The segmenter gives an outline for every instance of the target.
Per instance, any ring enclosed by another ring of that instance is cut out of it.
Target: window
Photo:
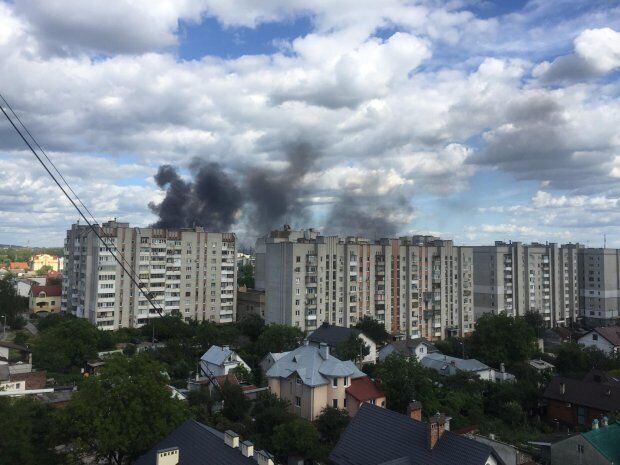
[[[343,380],[343,385],[346,387],[348,384],[348,377],[344,377]]]
[[[338,399],[333,399],[332,401],[332,405],[334,408],[338,408]]]
[[[337,387],[338,385],[338,379],[336,376],[332,381],[332,385],[333,387]]]
[[[348,402],[347,403],[347,399],[345,396],[344,403],[344,408],[347,408]]]
[[[297,396],[295,398],[295,406],[297,407],[301,407],[301,397]]]
[[[301,385],[302,383],[302,382],[301,378],[297,377],[296,380],[296,384]]]
[[[598,334],[594,333],[592,335],[592,340],[596,341],[597,339],[598,341]]]
[[[583,454],[584,452],[584,446],[582,444],[578,444],[577,447],[577,451],[579,454]]]

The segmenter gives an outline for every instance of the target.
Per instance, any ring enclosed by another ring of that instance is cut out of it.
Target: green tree
[[[278,426],[289,422],[295,418],[294,414],[290,412],[290,403],[286,400],[280,398],[269,392],[260,393],[254,404],[252,411],[254,435],[253,436],[258,447],[267,450],[275,450],[272,442],[275,428]]]
[[[20,397],[16,398],[0,397],[0,449],[0,465],[32,465],[47,464],[52,465],[62,463],[62,457],[54,452],[55,440],[55,422],[54,413],[50,407],[30,397]]]
[[[4,322],[4,316],[6,316],[6,323],[13,328],[20,329],[25,324],[21,314],[28,310],[28,299],[18,295],[12,281],[11,275],[6,276],[0,280],[0,321]]]
[[[221,395],[223,402],[222,414],[229,420],[233,422],[238,422],[246,418],[250,409],[250,402],[245,396],[240,386],[236,384],[231,383],[226,379],[221,391]]]
[[[332,445],[336,444],[341,434],[347,426],[349,424],[350,418],[347,410],[330,407],[325,407],[317,419],[316,425],[322,440],[327,442]]]
[[[277,426],[274,431],[273,442],[273,451],[278,457],[283,458],[290,456],[300,456],[311,459],[316,458],[320,453],[320,441],[318,432],[311,423],[304,419],[300,418],[297,418],[287,423]]]
[[[191,390],[188,394],[187,398],[189,407],[193,417],[198,421],[204,423],[210,423],[214,405],[217,397],[212,394],[208,386],[201,386],[199,390]]]
[[[137,356],[130,358],[119,355],[111,358],[99,375],[86,379],[72,398],[64,412],[64,426],[73,445],[79,450],[90,453],[117,465],[128,464],[186,419],[188,414],[187,407],[182,401],[172,398],[167,388],[168,379],[163,371],[162,366],[145,356]]]
[[[67,373],[71,371],[79,371],[84,365],[87,360],[94,358],[97,354],[100,332],[87,320],[77,318],[61,319],[54,325],[39,333],[33,344],[33,359],[36,366],[41,369],[59,373]]]
[[[45,265],[40,268],[40,269],[36,271],[36,275],[39,276],[43,276],[47,275],[48,272],[53,270],[53,267],[49,265]]]
[[[238,276],[237,281],[239,286],[245,286],[253,289],[255,284],[254,277],[254,267],[250,264],[245,264],[247,265],[242,265],[238,267]]]
[[[530,326],[538,338],[542,337],[543,332],[547,325],[542,314],[538,312],[529,311],[524,314],[523,318],[526,323]]]
[[[470,355],[495,368],[499,367],[501,363],[510,365],[528,360],[537,350],[535,333],[522,317],[515,318],[502,314],[497,315],[485,314],[477,321],[473,335],[469,339]]]
[[[348,339],[339,343],[336,347],[336,353],[339,358],[343,360],[351,360],[355,362],[359,362],[370,353],[370,348],[366,345],[362,339],[355,334],[351,334]]]
[[[252,342],[256,341],[264,329],[265,327],[265,322],[259,315],[255,314],[247,314],[242,318],[238,321],[237,325],[241,333],[249,338]]]
[[[303,333],[299,328],[285,325],[272,324],[265,327],[265,330],[262,332],[257,341],[257,351],[261,357],[270,352],[278,352],[289,351],[299,346],[302,342],[304,337]]]
[[[429,371],[423,368],[415,358],[406,358],[396,353],[392,353],[381,363],[377,365],[377,376],[381,381],[382,390],[386,393],[387,408],[405,414],[408,405],[413,399],[421,401],[425,412],[434,413],[438,407],[437,401]]]
[[[363,316],[359,321],[355,327],[360,330],[377,344],[383,344],[389,341],[389,335],[385,329],[384,325],[373,318],[369,316]]]

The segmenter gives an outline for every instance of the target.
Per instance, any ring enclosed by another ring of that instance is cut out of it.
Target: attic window
[[[592,339],[596,341],[597,339],[598,341],[598,334],[592,334]]]

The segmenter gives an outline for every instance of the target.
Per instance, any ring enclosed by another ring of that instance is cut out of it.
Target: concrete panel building
[[[300,327],[311,332],[325,322],[339,326],[354,326],[363,316],[369,316],[384,324],[387,330],[393,334],[407,334],[413,337],[442,338],[448,334],[464,334],[473,331],[473,252],[471,247],[455,247],[452,242],[429,236],[419,236],[373,241],[358,237],[320,236],[317,231],[292,231],[286,230],[273,232],[257,242],[256,287],[266,290],[266,321]]]
[[[527,245],[517,242],[506,243],[497,241],[494,246],[473,246],[474,255],[475,313],[477,318],[486,313],[498,314],[502,312],[512,316],[522,316],[528,311],[541,313],[549,326],[564,326],[575,320],[579,313],[578,256],[579,245],[575,244],[541,244],[535,243]]]
[[[185,320],[231,322],[235,321],[236,299],[236,239],[233,233],[211,233],[201,228],[172,230],[130,227],[128,223],[110,221],[99,226],[99,233],[116,254],[123,256],[127,269],[132,268],[139,277],[144,289],[151,293],[153,301],[167,314],[179,314]],[[62,305],[63,310],[88,319],[100,328],[113,330],[123,327],[136,327],[146,324],[150,318],[159,316],[142,293],[88,226],[75,224],[67,232],[65,243],[65,272],[63,276],[63,288]]]
[[[580,288],[579,309],[586,325],[593,327],[613,325],[618,323],[620,304],[620,249],[582,248],[579,251],[579,276]]]

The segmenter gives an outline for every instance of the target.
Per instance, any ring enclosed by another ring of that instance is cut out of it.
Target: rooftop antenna
[[[604,233],[604,247],[603,247],[605,250],[606,246],[606,233]]]

